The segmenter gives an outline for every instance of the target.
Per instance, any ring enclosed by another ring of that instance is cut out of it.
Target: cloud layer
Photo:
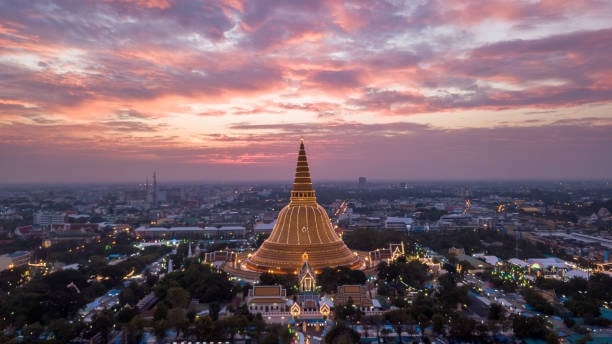
[[[12,0],[0,2],[0,166],[0,182],[140,181],[156,169],[168,180],[208,180],[291,179],[299,136],[304,136],[315,176],[324,179],[352,179],[362,175],[375,179],[458,179],[611,178],[612,156],[607,152],[612,145],[612,23],[612,4],[608,1],[366,1],[214,1],[128,0],[27,2]]]

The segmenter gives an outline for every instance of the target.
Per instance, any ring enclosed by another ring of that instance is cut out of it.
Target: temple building
[[[305,252],[302,256],[303,266],[298,274],[299,290],[301,292],[316,292],[316,275],[312,269],[309,263],[308,258],[308,254]]]
[[[306,326],[323,326],[331,312],[332,303],[326,298],[319,297],[319,286],[317,286],[317,278],[309,263],[309,257],[307,253],[302,254],[302,266],[298,274],[298,289],[292,298],[287,297],[287,292],[282,286],[276,285],[255,285],[250,289],[246,302],[249,311],[254,314],[259,313],[266,319],[271,322],[295,324],[298,320],[304,327],[304,332]]]
[[[298,274],[304,263],[303,257],[307,257],[309,268],[316,273],[326,267],[346,266],[352,269],[362,268],[363,264],[359,256],[351,251],[333,229],[329,216],[323,207],[318,204],[312,184],[303,139],[300,144],[294,181],[290,196],[290,202],[280,212],[269,237],[254,254],[250,255],[243,263],[244,269],[261,272],[282,273],[291,273]]]
[[[271,313],[287,312],[293,303],[287,298],[286,291],[283,287],[278,285],[270,286],[262,286],[254,285],[249,291],[248,297],[246,299],[246,303],[249,310],[252,314],[260,313],[264,315]]]
[[[363,312],[373,311],[374,305],[372,298],[370,296],[366,287],[362,285],[342,285],[338,286],[337,293],[334,299],[334,306],[351,304]]]

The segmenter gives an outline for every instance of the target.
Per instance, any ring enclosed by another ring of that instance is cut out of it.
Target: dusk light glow
[[[0,183],[142,181],[156,170],[160,181],[218,181],[261,180],[290,181],[300,136],[305,137],[314,181],[353,180],[362,175],[372,180],[577,179],[607,179],[612,172],[612,1],[327,1],[167,1],[163,0],[39,1],[0,1]]]

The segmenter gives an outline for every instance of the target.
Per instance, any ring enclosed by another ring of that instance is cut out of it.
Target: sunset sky
[[[145,181],[156,170],[161,182],[177,181],[292,180],[300,139],[303,135],[314,181],[355,180],[362,175],[370,180],[609,179],[612,175],[612,1],[544,0],[335,1],[331,0],[283,1],[58,0],[42,1],[0,0],[0,183]]]

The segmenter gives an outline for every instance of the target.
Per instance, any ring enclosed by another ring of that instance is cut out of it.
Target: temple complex
[[[359,256],[350,250],[336,233],[324,208],[318,204],[312,184],[303,139],[300,144],[294,181],[290,196],[290,203],[280,211],[276,222],[269,237],[254,254],[250,255],[243,263],[243,268],[252,271],[278,273],[289,273],[298,274],[307,258],[308,267],[316,273],[326,267],[346,266],[352,269],[362,268],[363,264]]]

